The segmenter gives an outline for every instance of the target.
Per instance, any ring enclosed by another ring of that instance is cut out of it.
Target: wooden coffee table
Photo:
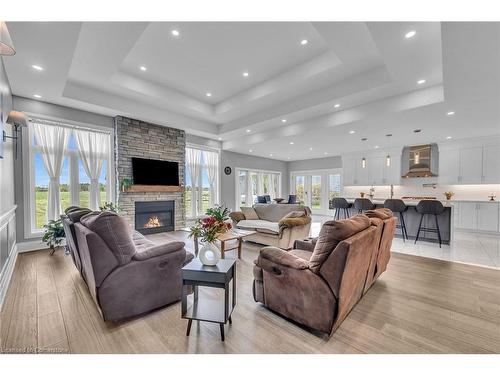
[[[224,259],[225,257],[225,252],[228,251],[238,249],[238,259],[241,259],[241,255],[242,243],[244,237],[257,233],[254,231],[245,230],[237,229],[232,229],[232,230],[218,236],[217,240],[220,242],[221,258]],[[226,242],[236,240],[237,242],[236,246],[230,247],[226,247]]]
[[[248,230],[236,229],[232,229],[232,230],[220,235],[217,239],[220,243],[221,257],[223,260],[225,257],[225,252],[228,251],[238,249],[238,259],[241,259],[242,242],[244,238],[258,232]],[[199,247],[199,241],[197,236],[193,236],[195,255],[196,256],[198,255]],[[226,247],[226,242],[234,241],[235,239],[237,242],[236,246],[230,247]],[[181,229],[188,232],[191,230],[188,228],[183,228]]]

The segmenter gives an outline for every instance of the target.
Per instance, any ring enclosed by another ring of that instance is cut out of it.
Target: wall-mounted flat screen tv
[[[179,166],[177,162],[147,159],[137,158],[132,158],[133,178],[134,184],[141,185],[158,185],[179,186]]]

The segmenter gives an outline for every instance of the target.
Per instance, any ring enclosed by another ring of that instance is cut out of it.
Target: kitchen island
[[[438,221],[440,229],[442,242],[444,244],[449,245],[453,237],[453,233],[454,211],[455,207],[452,201],[441,201],[445,209],[442,214],[438,216]],[[409,239],[413,241],[416,237],[421,216],[416,210],[419,200],[410,199],[412,200],[403,200],[408,208],[403,214]],[[438,238],[437,233],[420,231],[419,241],[438,242]],[[435,221],[433,215],[425,215],[422,224],[423,227],[430,228],[435,228]],[[380,208],[384,207],[385,198],[375,198],[370,200],[375,204],[376,208]],[[357,210],[352,207],[350,211],[350,216],[357,214]],[[402,238],[401,230],[397,229],[395,236],[401,238]],[[355,198],[346,198],[349,203],[354,203]],[[399,214],[395,213],[395,216],[399,218]]]

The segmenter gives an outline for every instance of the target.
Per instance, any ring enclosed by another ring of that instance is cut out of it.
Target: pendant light
[[[391,157],[389,151],[390,153],[390,140],[392,136],[392,134],[386,134],[386,136],[388,140],[388,151],[386,157],[386,166],[389,167],[391,166]]]
[[[4,21],[0,21],[0,55],[11,56],[9,55],[13,55],[16,53],[6,24]]]
[[[361,164],[362,168],[366,168],[367,166],[367,161],[365,155],[365,146],[363,146],[363,156],[361,160]],[[362,143],[363,142],[367,141],[367,140],[366,136],[365,138],[361,138]]]

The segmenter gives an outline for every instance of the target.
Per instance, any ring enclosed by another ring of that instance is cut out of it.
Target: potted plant
[[[62,242],[65,237],[64,227],[63,229],[62,221],[60,220],[51,220],[46,224],[44,226],[44,233],[41,241],[45,242],[49,246],[51,250],[50,255],[53,255],[56,249],[61,246]]]
[[[100,211],[109,211],[117,213],[121,211],[121,207],[119,205],[112,202],[106,202],[101,206],[99,207]]]
[[[220,250],[218,248],[215,243],[219,235],[227,232],[232,229],[232,224],[228,222],[230,210],[226,207],[217,205],[213,208],[209,208],[206,213],[206,217],[197,220],[194,226],[190,228],[190,232],[189,237],[199,238],[204,244],[200,250],[198,256],[201,262],[205,265],[216,265],[221,256]]]
[[[123,178],[121,184],[121,188],[122,192],[126,192],[133,184],[133,180],[129,178]]]

